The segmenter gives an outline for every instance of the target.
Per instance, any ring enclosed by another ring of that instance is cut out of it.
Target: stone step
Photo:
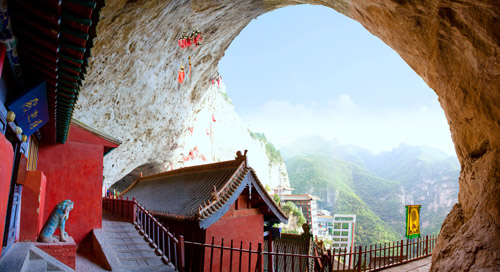
[[[133,232],[119,233],[115,233],[103,232],[105,233],[107,238],[114,238],[131,237],[137,237],[137,235],[141,235],[137,232]]]
[[[131,246],[139,246],[144,245],[149,247],[147,248],[153,248],[151,247],[150,247],[148,242],[144,241],[140,242],[125,242],[117,243],[119,242],[113,243],[107,243],[113,247]]]
[[[149,250],[153,251],[155,249],[151,248],[146,242],[144,244],[130,245],[112,245],[113,250],[118,251],[122,251],[139,250]]]
[[[148,268],[142,267],[127,267],[127,270],[131,272],[136,272],[134,271],[141,272],[171,272],[176,271],[173,267],[165,266],[163,267],[152,267]]]
[[[120,260],[122,267],[128,268],[141,267],[164,267],[166,266],[164,262],[160,259],[159,258],[155,259],[140,259]]]
[[[125,231],[129,232],[136,231],[136,232],[138,231],[135,227],[131,225],[132,226],[123,227],[119,227],[107,226],[109,227],[103,226],[102,230],[103,229],[105,231],[110,232]]]
[[[106,224],[108,225],[102,225],[102,228],[105,229],[115,228],[116,229],[122,228],[127,229],[135,229],[135,225],[128,223],[121,225],[112,225]]]
[[[120,260],[129,261],[133,261],[142,260],[146,261],[151,260],[157,260],[161,261],[161,260],[160,256],[121,256],[123,257],[118,256],[118,257]]]
[[[120,230],[112,231],[103,229],[103,230],[107,235],[118,236],[122,234],[127,235],[136,235],[140,233],[138,231],[134,229],[135,230]]]
[[[159,257],[154,251],[150,250],[120,250],[115,252],[118,258],[135,257]]]
[[[121,245],[138,244],[142,244],[148,241],[141,237],[134,237],[132,238],[128,237],[124,237],[122,238],[106,238],[106,242],[112,245]]]

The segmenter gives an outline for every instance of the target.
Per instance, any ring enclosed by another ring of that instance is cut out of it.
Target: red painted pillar
[[[41,229],[43,226],[43,216],[45,200],[46,176],[40,171],[26,171],[26,177],[22,192],[21,216],[20,227],[20,241],[31,241],[35,242]]]
[[[0,244],[3,240],[3,236],[4,232],[6,215],[7,211],[8,201],[10,189],[10,184],[12,175],[14,154],[13,149],[11,143],[7,140],[3,134],[0,134],[0,159],[1,157],[0,166]],[[2,250],[0,246],[0,255]]]

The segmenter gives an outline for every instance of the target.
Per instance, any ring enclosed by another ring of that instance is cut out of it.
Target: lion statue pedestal
[[[39,242],[34,243],[34,245],[45,252],[58,260],[68,266],[74,270],[76,266],[76,248],[77,248],[76,244],[71,236],[68,236],[66,242],[49,243]],[[61,237],[55,236],[58,240]]]

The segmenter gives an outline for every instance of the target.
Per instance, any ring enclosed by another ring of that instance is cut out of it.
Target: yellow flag
[[[406,208],[406,236],[408,239],[421,237],[420,236],[420,209],[421,205],[407,205]]]

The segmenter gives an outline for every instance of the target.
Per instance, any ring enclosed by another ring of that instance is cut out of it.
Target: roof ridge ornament
[[[243,155],[242,155],[241,151],[237,151],[236,156],[235,160],[236,159],[238,161],[245,161],[245,167],[248,167],[248,163],[247,154],[248,150],[245,149]]]
[[[213,189],[211,193],[211,194],[213,201],[218,201],[219,199],[219,195],[215,185],[213,185]]]

